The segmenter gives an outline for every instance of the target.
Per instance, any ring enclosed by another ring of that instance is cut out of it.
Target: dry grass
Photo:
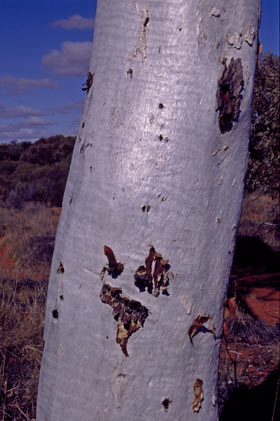
[[[280,363],[279,342],[279,335],[280,331],[278,325],[272,326],[263,321],[251,316],[251,315],[240,310],[235,313],[235,318],[229,317],[226,322],[226,329],[227,333],[223,335],[221,347],[221,352],[219,366],[218,399],[220,413],[222,414],[225,406],[233,394],[239,390],[247,389],[252,391],[266,382],[269,375],[277,371]],[[276,392],[276,384],[270,386],[269,392],[270,396],[274,396]],[[268,411],[271,409],[265,400],[264,405]],[[220,417],[230,421],[234,418],[224,418]],[[255,417],[254,420],[263,419]]]
[[[27,279],[41,280],[48,279],[49,275],[50,265],[59,212],[55,209],[46,207],[40,204],[28,203],[22,211],[5,208],[0,208],[0,248],[2,255],[1,272],[0,274],[2,278],[18,279],[29,278]]]
[[[32,281],[26,280],[21,281],[7,280],[2,280],[0,295],[0,324],[1,328],[0,335],[0,382],[1,420],[13,420],[32,419],[35,414],[38,380],[43,342],[42,337],[43,331],[44,308],[46,293],[46,285]]]
[[[35,420],[37,393],[41,356],[43,349],[43,331],[45,304],[52,251],[57,223],[57,212],[40,205],[29,204],[21,211],[6,209],[0,209],[0,237],[1,266],[0,279],[0,421]]]

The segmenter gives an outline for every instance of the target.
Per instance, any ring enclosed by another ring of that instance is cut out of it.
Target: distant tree
[[[13,141],[13,142],[5,144],[0,144],[0,161],[5,160],[9,160],[18,161],[20,158],[23,152],[27,149],[32,145],[31,142],[19,142]]]

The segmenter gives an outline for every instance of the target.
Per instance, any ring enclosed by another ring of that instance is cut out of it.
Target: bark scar
[[[187,333],[190,339],[191,344],[193,345],[193,337],[197,335],[200,332],[204,332],[204,333],[208,332],[213,334],[213,335],[216,340],[216,331],[215,327],[211,328],[208,328],[203,325],[211,318],[209,316],[203,315],[199,315],[194,321],[188,330],[188,332]]]
[[[221,77],[218,81],[217,95],[217,101],[218,107],[216,111],[219,111],[219,124],[221,133],[227,132],[231,130],[233,126],[233,122],[239,121],[238,120],[240,112],[240,106],[242,97],[241,92],[243,89],[244,84],[243,75],[242,63],[240,58],[236,59],[232,58],[228,66],[228,68],[224,62],[224,69],[223,73]]]
[[[142,12],[141,24],[136,47],[134,52],[133,55],[135,58],[137,55],[139,51],[142,56],[142,61],[147,58],[147,26],[149,22],[148,9],[144,8]]]
[[[129,356],[127,349],[128,338],[141,327],[143,327],[145,320],[148,316],[149,310],[139,302],[122,296],[122,289],[117,287],[112,287],[111,285],[104,283],[101,290],[100,295],[101,301],[111,306],[113,310],[112,314],[117,322],[117,328],[116,341],[120,346],[125,356]]]

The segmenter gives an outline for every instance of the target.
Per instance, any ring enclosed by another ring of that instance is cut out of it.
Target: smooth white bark
[[[40,378],[37,420],[59,421],[164,420],[217,420],[217,407],[215,401],[219,347],[222,328],[223,304],[234,248],[234,240],[240,213],[247,156],[259,15],[259,0],[215,1],[193,1],[164,0],[137,1],[101,0],[98,5],[93,52],[90,71],[94,74],[94,82],[88,94],[80,131],[76,143],[55,245],[47,302],[45,332],[45,347]],[[122,288],[122,296],[138,301],[150,311],[143,326],[129,337],[127,347],[129,356],[125,356],[116,340],[117,323],[112,314],[112,307],[99,299],[102,286],[100,273],[107,261],[103,248],[105,244],[112,248],[118,262],[124,263],[124,270],[115,280],[106,272],[103,280],[112,286]],[[232,59],[241,59],[244,83],[239,117],[229,132],[221,133],[217,108],[218,81]],[[170,263],[168,295],[154,295],[139,291],[134,284],[134,275],[138,267],[144,264],[151,244]],[[198,414],[192,411],[195,379],[202,379],[204,397]],[[187,331],[199,315],[210,316],[204,327],[194,336],[192,345]],[[61,261],[64,273],[56,273]],[[170,400],[167,412],[162,403]],[[216,338],[209,330],[216,327]]]

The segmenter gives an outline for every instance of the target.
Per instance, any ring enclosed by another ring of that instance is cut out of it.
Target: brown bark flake
[[[157,297],[162,291],[162,294],[169,295],[168,292],[169,279],[168,272],[170,265],[168,264],[168,260],[163,260],[162,255],[156,252],[154,247],[150,246],[149,254],[145,260],[145,265],[140,266],[136,271],[134,275],[135,281],[135,285],[139,288],[140,292],[144,292],[147,288],[147,291]]]
[[[204,397],[203,392],[203,387],[202,389],[203,383],[204,382],[200,379],[196,379],[194,383],[194,392],[193,407],[192,407],[194,412],[198,412],[201,406],[201,403]]]
[[[203,316],[199,315],[194,321],[190,327],[188,331],[188,335],[190,339],[191,343],[193,343],[192,340],[195,335],[200,331],[202,330],[204,323],[205,323],[209,320],[209,316]],[[205,328],[205,330],[206,330],[208,331],[209,330]]]
[[[104,244],[104,253],[108,259],[109,264],[108,265],[103,267],[101,274],[104,275],[106,271],[114,278],[118,277],[122,272],[124,268],[124,265],[116,260],[115,256],[112,249]]]
[[[100,293],[101,301],[111,306],[113,310],[112,314],[117,322],[117,328],[116,341],[120,346],[125,356],[129,356],[127,349],[127,345],[128,339],[135,331],[144,326],[145,319],[147,318],[149,313],[148,309],[139,302],[134,300],[131,300],[126,297],[121,296],[122,290],[121,288],[113,287],[111,285],[104,283]]]

